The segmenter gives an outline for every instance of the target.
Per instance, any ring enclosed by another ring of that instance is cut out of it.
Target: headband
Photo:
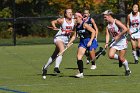
[[[83,18],[82,14],[77,12],[74,14],[80,17]]]

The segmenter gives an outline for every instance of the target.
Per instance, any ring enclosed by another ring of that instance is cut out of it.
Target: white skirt
[[[127,48],[128,44],[127,40],[125,39],[126,38],[122,39],[117,42],[115,42],[110,45],[110,48],[113,48],[117,50],[122,50]]]
[[[139,28],[137,33],[134,33],[137,31],[136,28],[130,28],[130,32],[135,34],[131,34],[131,38],[133,39],[137,39],[140,38],[140,30]]]
[[[60,40],[61,41],[66,45],[67,43],[68,45],[69,40],[68,36],[58,36],[54,38],[54,43],[55,43]]]

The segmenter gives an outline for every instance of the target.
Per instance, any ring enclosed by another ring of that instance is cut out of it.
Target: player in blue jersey
[[[93,29],[94,27],[94,29],[96,32],[96,41],[97,39],[98,33],[98,29],[96,24],[93,18],[90,17],[90,11],[87,9],[84,10],[83,21],[85,22],[91,26]],[[90,62],[90,55],[88,50],[87,49],[85,54],[87,58],[87,64],[91,63]],[[91,69],[96,69],[96,66],[95,61],[92,61],[92,64]]]
[[[95,40],[96,35],[95,30],[93,28],[83,21],[83,17],[82,14],[77,12],[76,14],[75,12],[75,18],[76,24],[77,22],[75,29],[76,27],[76,30],[70,41],[67,46],[68,46],[74,41],[77,36],[77,33],[80,38],[80,42],[78,47],[77,56],[77,64],[79,72],[76,76],[78,78],[82,78],[84,77],[83,72],[83,63],[82,58],[84,55],[86,50],[89,50],[90,52],[90,56],[92,61],[94,61],[95,55],[95,51],[94,51],[98,46],[96,39]]]

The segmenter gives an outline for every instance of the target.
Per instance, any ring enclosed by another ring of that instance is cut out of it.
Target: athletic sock
[[[136,51],[137,56],[140,57],[140,48],[137,48]]]
[[[137,57],[136,51],[133,50],[132,53],[133,55],[135,60],[138,60],[138,55]]]
[[[47,64],[45,64],[44,69],[46,69],[51,65],[52,61],[52,57],[51,56],[48,60]]]
[[[129,70],[128,63],[128,61],[126,60],[122,63],[124,66],[125,70]]]
[[[57,57],[56,60],[55,64],[55,68],[59,68],[60,65],[62,61],[62,55],[61,55]]]
[[[114,59],[118,60],[119,59],[118,54],[115,54],[114,57]]]
[[[80,73],[83,73],[83,61],[81,60],[77,60],[77,62],[78,68]]]
[[[95,61],[90,62],[93,64],[91,65],[95,65]]]

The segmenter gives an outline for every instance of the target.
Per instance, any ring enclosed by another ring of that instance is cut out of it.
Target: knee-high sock
[[[53,62],[52,63],[53,60],[51,56],[48,60],[47,64],[45,64],[44,69],[48,69],[48,68]]]
[[[58,68],[59,68],[60,65],[62,61],[62,55],[61,55],[56,58],[55,67]]]
[[[77,60],[77,62],[78,68],[80,73],[83,73],[83,61],[81,60]]]
[[[135,60],[138,60],[138,55],[137,57],[136,51],[133,50],[132,53],[133,55]]]
[[[125,70],[129,70],[128,63],[128,61],[126,59],[123,63]]]

